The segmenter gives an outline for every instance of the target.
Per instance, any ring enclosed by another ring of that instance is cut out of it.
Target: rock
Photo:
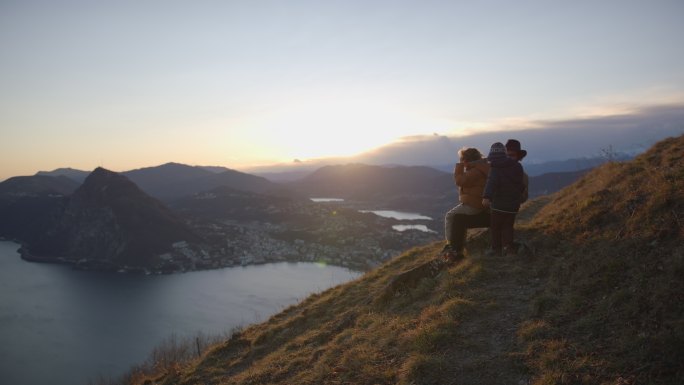
[[[392,279],[378,299],[379,302],[387,302],[400,293],[411,289],[417,286],[420,281],[425,278],[432,278],[438,275],[448,264],[440,258],[438,258],[424,263],[410,270],[401,273]]]

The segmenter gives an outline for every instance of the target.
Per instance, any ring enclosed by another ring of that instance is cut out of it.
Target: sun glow
[[[282,159],[307,159],[337,156],[351,156],[394,141],[404,136],[420,133],[429,133],[445,129],[443,122],[440,128],[438,123],[424,118],[404,108],[366,100],[352,101],[321,101],[292,104],[270,111],[258,118],[246,121],[244,129],[269,148],[273,148]]]

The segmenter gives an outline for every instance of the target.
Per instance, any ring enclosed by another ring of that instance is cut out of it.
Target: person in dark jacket
[[[490,254],[501,255],[502,251],[509,255],[516,253],[513,241],[514,231],[513,229],[515,218],[520,206],[524,188],[522,167],[518,161],[508,157],[505,146],[501,142],[496,142],[491,147],[487,158],[490,163],[490,169],[482,200],[483,206],[490,208],[491,214],[490,222],[491,242],[491,249]]]
[[[511,158],[516,160],[521,163],[523,159],[527,154],[528,151],[521,149],[521,144],[518,140],[514,139],[509,139],[505,144],[507,155]],[[528,200],[529,186],[529,178],[527,174],[523,171],[523,179],[524,189],[522,194],[521,203],[523,203]]]

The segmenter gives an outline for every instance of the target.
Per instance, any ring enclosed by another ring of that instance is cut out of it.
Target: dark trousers
[[[481,213],[473,215],[459,214],[448,212],[445,218],[446,225],[445,226],[446,232],[445,236],[451,247],[451,248],[457,252],[463,252],[465,244],[467,229],[472,228],[485,228],[490,226],[490,214],[488,210],[483,210]]]
[[[507,213],[491,210],[491,224],[490,228],[492,249],[496,251],[500,251],[504,248],[510,248],[513,246],[514,232],[514,223],[516,215],[515,213]]]

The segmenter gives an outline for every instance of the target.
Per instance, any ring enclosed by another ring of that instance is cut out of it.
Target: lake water
[[[334,202],[343,202],[344,200],[345,199],[337,198],[310,198],[311,201],[319,203]]]
[[[306,263],[284,263],[156,276],[85,272],[75,271],[67,266],[31,263],[21,260],[17,252],[18,244],[10,242],[0,242],[0,375],[3,383],[16,385],[49,384],[83,384],[101,374],[115,377],[127,371],[131,365],[143,362],[153,348],[172,334],[182,337],[195,335],[199,331],[208,334],[225,333],[235,327],[266,320],[280,310],[303,299],[308,295],[356,278],[361,274],[343,268]]]
[[[372,213],[385,218],[392,218],[400,220],[432,220],[432,218],[416,213],[396,211],[394,210],[359,210],[359,212],[366,213]],[[435,233],[435,231],[429,229],[426,225],[406,224],[392,225],[392,228],[397,231],[416,230]],[[344,199],[332,198],[309,198],[315,202],[340,202]]]
[[[360,212],[368,213],[368,212],[376,214],[376,215],[388,218],[392,218],[400,220],[432,220],[432,218],[416,213],[405,212],[390,210],[360,210]]]
[[[436,231],[430,229],[425,225],[405,225],[402,224],[398,225],[393,225],[392,228],[397,231],[403,232],[404,231],[414,229],[412,230],[417,230],[425,232],[429,232],[436,233]]]

